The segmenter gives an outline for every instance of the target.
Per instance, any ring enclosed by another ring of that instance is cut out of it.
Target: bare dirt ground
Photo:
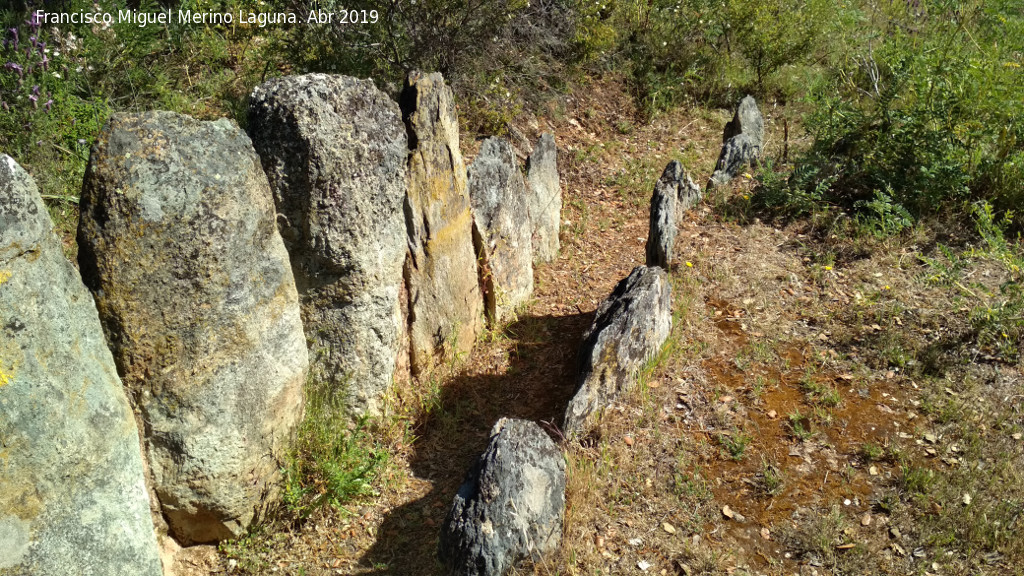
[[[742,176],[731,189],[714,194],[688,216],[678,235],[673,283],[674,331],[661,355],[643,372],[638,389],[609,410],[583,443],[564,443],[569,475],[565,532],[561,553],[539,565],[522,567],[523,574],[1013,574],[1021,571],[1022,459],[1022,373],[1019,361],[998,358],[971,340],[970,296],[955,286],[928,281],[934,269],[918,257],[955,238],[923,228],[895,240],[852,238],[840,227],[812,220],[764,223],[748,208],[752,183]],[[558,440],[557,424],[574,387],[577,347],[599,301],[643,259],[650,192],[667,161],[680,158],[701,185],[712,171],[729,111],[682,110],[642,123],[620,84],[610,81],[588,85],[519,126],[532,139],[545,129],[557,134],[564,197],[562,247],[558,261],[538,268],[535,298],[514,323],[485,335],[470,356],[395,395],[391,414],[372,429],[391,457],[373,495],[336,510],[322,509],[303,521],[273,521],[248,538],[226,545],[205,573],[438,575],[435,554],[438,531],[463,475],[486,444],[488,431],[500,416],[537,420]],[[781,156],[783,111],[766,105],[769,156]],[[994,287],[1004,273],[990,261],[979,257],[968,268],[971,279]]]

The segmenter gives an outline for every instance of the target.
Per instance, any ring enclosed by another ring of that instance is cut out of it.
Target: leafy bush
[[[830,81],[820,84],[809,97],[814,109],[805,122],[814,139],[814,146],[798,163],[787,183],[772,182],[775,189],[762,188],[762,199],[769,205],[813,194],[820,202],[856,212],[860,217],[882,222],[877,228],[891,234],[907,226],[912,218],[943,213],[951,208],[965,215],[971,200],[987,199],[1003,210],[1020,203],[1024,181],[1024,83],[1020,82],[1020,68],[1024,43],[1024,18],[1019,7],[1002,2],[921,2],[919,9],[908,5],[884,16],[885,24],[870,23],[874,35],[864,30],[850,32],[851,38],[864,42],[844,55]]]

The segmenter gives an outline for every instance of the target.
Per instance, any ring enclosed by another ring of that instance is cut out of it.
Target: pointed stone
[[[599,411],[635,386],[637,374],[647,360],[657,354],[672,329],[671,290],[668,274],[660,267],[639,266],[615,287],[614,292],[598,306],[593,324],[585,335],[579,355],[580,369],[577,389],[566,410],[563,428],[567,436],[583,433]]]
[[[405,205],[405,217],[410,251],[404,267],[409,301],[408,319],[411,367],[414,374],[420,374],[434,366],[439,359],[463,354],[471,350],[483,326],[483,300],[478,281],[477,264],[472,241],[472,219],[465,167],[459,146],[459,132],[453,94],[439,73],[426,74],[411,72],[399,100],[409,137],[409,185]]]
[[[723,135],[723,146],[713,174],[708,184],[709,189],[729,182],[747,165],[756,164],[759,159],[764,142],[764,121],[753,97],[745,96],[738,106],[733,119],[726,125]]]
[[[0,154],[0,574],[52,576],[75,574],[161,576],[161,565],[146,490],[137,424],[104,337],[94,302],[74,267],[66,260],[44,204],[32,179],[12,158]]]

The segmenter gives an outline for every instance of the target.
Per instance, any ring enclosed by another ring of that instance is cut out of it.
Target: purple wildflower
[[[44,103],[44,107],[48,113],[50,111],[53,104],[53,99],[51,98]]]

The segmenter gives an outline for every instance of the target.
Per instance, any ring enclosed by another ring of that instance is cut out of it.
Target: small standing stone
[[[529,421],[503,418],[492,428],[487,448],[467,475],[454,500],[441,532],[438,553],[450,576],[500,576],[505,574],[518,562],[527,559],[538,560],[557,549],[561,541],[565,502],[565,461],[559,449],[537,424]]]
[[[659,267],[637,266],[627,278],[623,279],[597,309],[594,322],[586,334],[579,354],[580,370],[578,387],[566,410],[563,427],[567,436],[581,433],[599,411],[635,385],[637,373],[645,361],[657,353],[671,332],[671,288],[667,272]]]
[[[682,165],[674,159],[666,167],[662,175],[656,184],[652,195],[650,213],[649,232],[646,248],[646,262],[648,266],[658,266],[668,270],[672,260],[674,244],[677,231],[677,222],[683,214],[701,199],[700,189],[693,184]]]
[[[747,95],[740,103],[732,120],[725,127],[723,135],[723,146],[713,174],[708,184],[708,188],[723,185],[739,174],[740,170],[747,165],[758,162],[764,141],[764,121],[753,97]]]
[[[533,290],[533,277],[531,227],[526,201],[526,187],[510,142],[501,138],[489,138],[483,143],[477,156],[469,169],[469,188],[473,214],[474,236],[481,273],[487,316],[494,322],[501,322],[513,316],[515,309],[531,297]]]
[[[533,230],[534,262],[550,262],[556,258],[560,247],[559,233],[561,218],[562,197],[557,164],[557,149],[554,137],[551,133],[543,133],[527,161],[528,207]]]

